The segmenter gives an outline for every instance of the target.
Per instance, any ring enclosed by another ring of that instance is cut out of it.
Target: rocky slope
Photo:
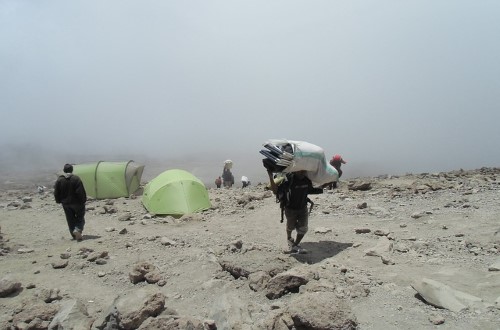
[[[308,254],[285,254],[285,232],[274,196],[261,185],[239,188],[209,190],[213,208],[205,212],[180,218],[152,216],[143,208],[139,197],[110,200],[92,200],[87,203],[86,227],[83,242],[72,241],[66,226],[62,209],[54,203],[50,188],[39,194],[31,181],[3,183],[0,200],[0,329],[326,329],[498,329],[500,317],[500,221],[500,168],[483,168],[477,170],[392,177],[360,178],[342,182],[338,189],[311,197],[316,204],[311,212],[309,231],[302,244]]]

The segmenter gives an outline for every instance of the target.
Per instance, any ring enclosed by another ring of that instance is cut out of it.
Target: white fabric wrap
[[[324,150],[319,146],[303,141],[297,141],[282,139],[272,139],[265,142],[280,147],[288,143],[292,145],[294,153],[294,158],[291,165],[284,169],[283,172],[293,172],[305,170],[308,178],[315,184],[320,185],[331,182],[338,181],[338,172],[334,167],[330,165],[325,156]]]

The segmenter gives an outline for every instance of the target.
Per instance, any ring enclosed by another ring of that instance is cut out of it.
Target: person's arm
[[[322,186],[317,188],[313,187],[312,182],[309,182],[309,185],[308,194],[322,194],[323,192],[323,188]]]
[[[76,189],[76,194],[78,198],[78,199],[81,203],[85,203],[87,199],[86,192],[82,181],[78,179]]]
[[[320,187],[318,188],[311,187],[308,192],[308,194],[322,194],[323,192],[323,188]]]
[[[277,186],[274,180],[272,171],[268,170],[267,172],[269,177],[270,183],[270,187],[272,192],[276,195],[277,191]]]
[[[55,183],[54,188],[54,195],[55,201],[57,204],[61,203],[59,183],[59,181],[58,179]]]

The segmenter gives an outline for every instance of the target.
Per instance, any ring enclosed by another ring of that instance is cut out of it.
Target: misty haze
[[[310,142],[324,148],[327,157],[340,153],[347,161],[342,179],[370,175],[432,172],[498,166],[500,153],[496,152],[500,134],[497,125],[500,120],[500,45],[496,40],[500,32],[500,2],[424,1],[404,3],[381,1],[375,3],[318,1],[313,4],[300,1],[205,2],[61,1],[43,3],[3,0],[0,4],[0,160],[2,180],[26,172],[57,172],[66,163],[133,160],[146,165],[144,179],[148,180],[167,169],[181,168],[192,172],[210,185],[221,172],[224,160],[233,159],[236,182],[243,174],[255,183],[267,179],[258,151],[266,140],[280,138]]]

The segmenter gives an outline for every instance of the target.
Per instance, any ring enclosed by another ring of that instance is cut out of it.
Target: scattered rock
[[[61,269],[67,267],[68,263],[68,260],[60,260],[56,261],[51,263],[51,264],[54,269]]]
[[[135,265],[132,270],[129,274],[129,278],[132,283],[135,284],[146,280],[146,274],[147,274],[156,270],[156,267],[151,264],[147,262],[142,262],[140,263]]]
[[[20,282],[6,278],[2,278],[0,281],[0,297],[3,298],[3,297],[7,297],[12,294],[17,292],[21,289],[22,285]]]
[[[332,230],[331,228],[322,227],[318,227],[314,229],[314,233],[323,234],[325,234],[333,231]]]
[[[138,329],[145,320],[149,318],[158,316],[165,308],[165,296],[154,286],[148,286],[137,289],[125,291],[116,297],[114,301],[102,315],[95,321],[93,326],[100,330],[111,329],[120,329],[127,330]]]
[[[94,319],[90,317],[84,304],[78,300],[72,299],[61,302],[61,306],[59,310],[52,320],[47,329],[90,329]]]
[[[62,298],[60,294],[60,289],[41,289],[37,294],[40,299],[47,303],[50,303],[57,300],[61,300]]]
[[[412,286],[425,301],[434,306],[447,309],[455,312],[459,312],[469,307],[475,306],[478,307],[484,307],[480,298],[474,296],[454,289],[440,282],[430,279],[425,278],[420,281],[414,283]]]
[[[348,189],[354,191],[366,191],[371,189],[372,187],[372,186],[371,182],[350,182],[348,185]]]
[[[366,204],[368,203],[365,202],[361,203],[357,205],[357,209],[366,209],[368,205]]]
[[[386,254],[387,253],[392,252],[393,248],[393,244],[389,239],[384,236],[381,236],[378,241],[377,245],[364,251],[366,256],[379,256],[379,257]]]

